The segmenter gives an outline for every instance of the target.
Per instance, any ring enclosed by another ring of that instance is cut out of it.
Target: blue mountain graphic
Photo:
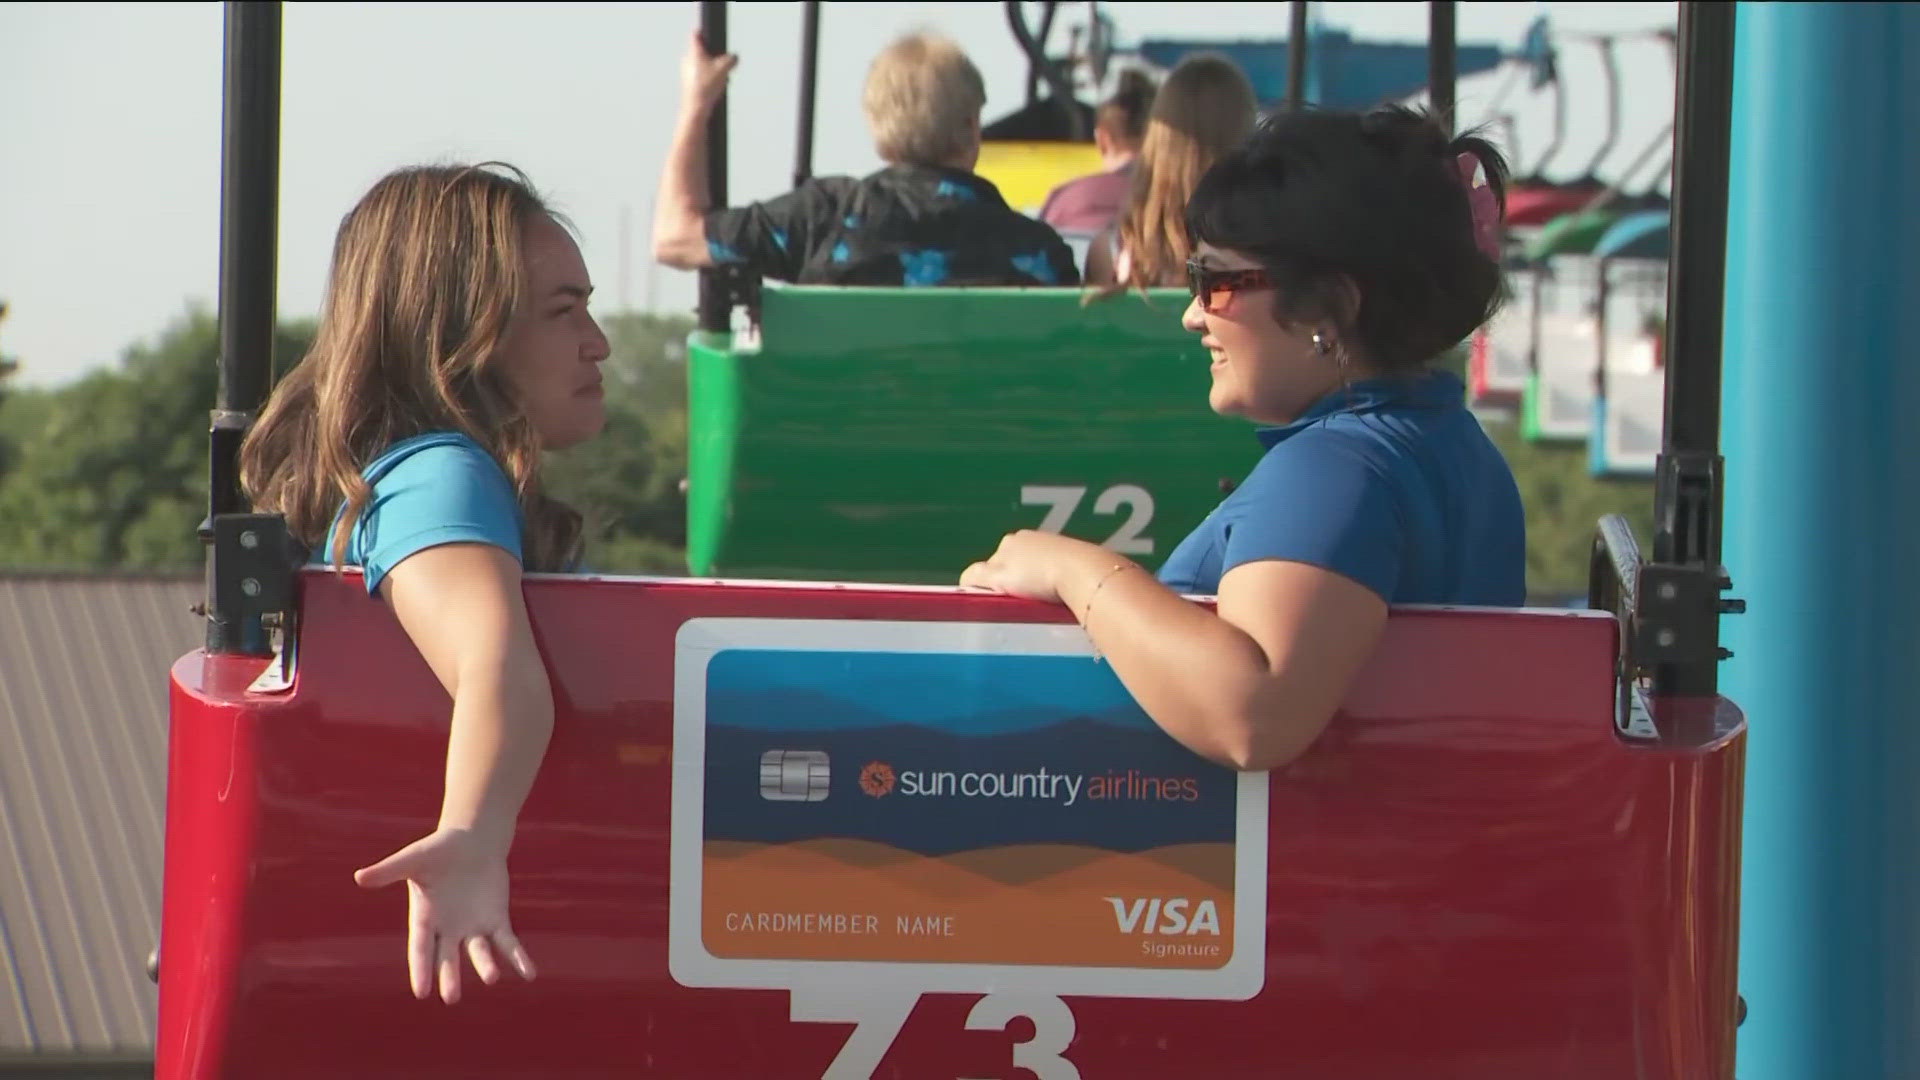
[[[1128,710],[1138,715],[1138,707],[1110,669],[1084,656],[855,652],[729,648],[716,654],[708,664],[706,684],[710,697],[726,693],[776,692],[827,695],[840,702],[899,721],[919,723],[945,718],[1017,713],[1030,710],[1053,714],[1107,715]]]

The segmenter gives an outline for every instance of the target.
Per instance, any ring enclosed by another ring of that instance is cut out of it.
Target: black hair
[[[1287,322],[1330,321],[1337,341],[1359,351],[1383,375],[1415,370],[1468,336],[1491,317],[1503,299],[1501,267],[1478,246],[1468,190],[1457,161],[1463,153],[1477,157],[1498,205],[1504,213],[1507,164],[1496,148],[1472,132],[1453,139],[1425,111],[1389,105],[1366,113],[1311,109],[1278,113],[1263,119],[1246,142],[1217,161],[1200,180],[1187,206],[1186,225],[1193,247],[1204,242],[1257,259],[1274,279],[1278,317]],[[1359,292],[1358,310],[1349,310],[1343,278]]]
[[[1098,120],[1116,130],[1130,142],[1137,143],[1143,138],[1156,94],[1156,86],[1151,77],[1141,70],[1130,68],[1119,74],[1115,91],[1098,109]]]

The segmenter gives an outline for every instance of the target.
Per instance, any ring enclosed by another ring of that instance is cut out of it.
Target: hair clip
[[[1484,166],[1478,155],[1469,151],[1460,153],[1456,160],[1460,179],[1466,190],[1472,218],[1472,227],[1476,245],[1488,258],[1499,261],[1501,249],[1500,236],[1501,215],[1497,198],[1485,175]]]

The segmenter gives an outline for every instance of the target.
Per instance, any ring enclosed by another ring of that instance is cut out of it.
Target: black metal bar
[[[715,105],[709,119],[707,137],[708,205],[714,209],[728,206],[728,99],[724,94]],[[698,303],[698,325],[702,331],[725,332],[731,326],[731,295],[728,272],[723,268],[711,267],[700,271]],[[721,55],[727,51],[727,0],[702,0],[700,7],[700,31],[704,47],[710,55]]]
[[[208,513],[200,533],[208,545],[206,647],[210,653],[259,653],[266,650],[258,619],[221,602],[225,594],[217,568],[216,524],[224,517],[246,513],[248,506],[239,484],[238,457],[243,439],[271,386],[276,295],[281,45],[281,4],[244,0],[226,3],[223,72],[221,218],[218,321],[219,349],[216,400],[210,423]]]
[[[272,380],[272,343],[275,318],[279,149],[281,4],[246,0],[226,5],[219,292],[219,372],[215,407],[218,413],[239,413],[248,421],[264,401]],[[216,487],[211,498],[213,513],[244,511],[237,488],[225,492]]]
[[[1617,514],[1609,514],[1599,521],[1590,565],[1589,588],[1590,607],[1611,609],[1612,604],[1606,599],[1611,594],[1615,603],[1622,597],[1630,599],[1637,594],[1639,572],[1642,562],[1637,542],[1625,518]]]
[[[1004,8],[1011,34],[1028,58],[1030,87],[1036,78],[1046,82],[1067,126],[1069,141],[1083,141],[1091,136],[1081,111],[1076,105],[1071,84],[1065,75],[1049,62],[1045,54],[1043,39],[1037,39],[1027,25],[1020,0],[1008,0]],[[1028,105],[1032,105],[1037,95],[1030,89]]]
[[[1729,586],[1722,564],[1723,462],[1718,449],[1735,13],[1735,4],[1684,1],[1679,9],[1679,65],[1676,93],[1672,227],[1666,350],[1666,405],[1663,448],[1657,464],[1652,562],[1642,574],[1641,618],[1650,626],[1643,657],[1666,645],[1650,665],[1656,699],[1711,698],[1717,693],[1718,662],[1726,655],[1718,643],[1718,614],[1727,607],[1718,594]],[[1653,574],[1659,596],[1649,595],[1648,577]]]
[[[1041,23],[1035,39],[1035,47],[1031,52],[1027,82],[1026,99],[1029,104],[1036,100],[1039,86],[1042,80],[1042,69],[1045,65],[1045,50],[1056,16],[1057,4],[1056,0],[1050,0],[1042,5]]]
[[[1289,52],[1287,82],[1287,106],[1290,111],[1298,111],[1305,106],[1306,69],[1308,62],[1308,0],[1292,0],[1288,48]]]
[[[1671,453],[1718,453],[1722,322],[1724,295],[1735,5],[1711,2],[1684,2],[1679,9],[1679,53],[1673,145],[1672,254],[1668,302],[1665,449]]]
[[[815,98],[820,0],[806,0],[803,6],[802,44],[794,185],[796,189],[810,179],[815,129]]]
[[[1431,0],[1429,7],[1430,22],[1429,43],[1429,97],[1435,117],[1450,134],[1455,128],[1456,56],[1456,12],[1453,0]]]

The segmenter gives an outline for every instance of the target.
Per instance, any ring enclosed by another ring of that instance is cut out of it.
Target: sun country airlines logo
[[[873,761],[864,766],[859,777],[860,788],[868,795],[877,798],[889,794],[896,786],[896,776],[891,767],[883,762]]]
[[[1189,776],[1151,776],[1134,769],[1101,774],[1059,773],[1042,766],[1030,771],[963,771],[898,768],[885,761],[869,761],[858,777],[862,792],[874,798],[887,796],[1032,799],[1073,806],[1083,801],[1198,802],[1200,795],[1197,779]]]

